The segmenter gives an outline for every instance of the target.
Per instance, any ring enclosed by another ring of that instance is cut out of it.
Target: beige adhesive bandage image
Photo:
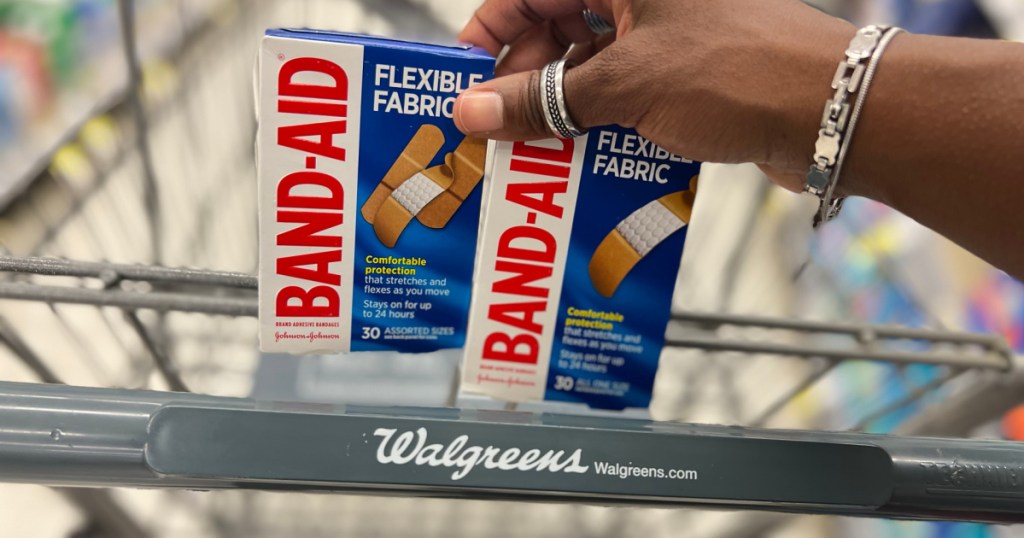
[[[589,264],[589,275],[596,290],[603,296],[609,298],[613,296],[620,285],[634,267],[656,247],[673,234],[684,228],[690,221],[697,188],[698,177],[694,177],[690,184],[690,190],[671,193],[653,201],[634,212],[622,221],[605,237],[596,250]]]
[[[368,199],[361,208],[361,214],[368,223],[373,224],[385,201],[389,199],[392,193],[416,174],[424,170],[442,147],[445,141],[442,131],[434,125],[425,124],[420,127]]]
[[[426,205],[417,215],[417,219],[427,227],[438,229],[445,227],[456,212],[473,191],[483,178],[487,149],[487,140],[467,137],[459,145],[453,153],[446,156],[446,162],[453,173],[453,181],[450,187]]]
[[[383,202],[373,221],[374,230],[380,242],[389,248],[393,248],[401,235],[412,219],[418,215],[426,206],[449,188],[453,182],[451,169],[446,163],[415,174],[396,188]]]

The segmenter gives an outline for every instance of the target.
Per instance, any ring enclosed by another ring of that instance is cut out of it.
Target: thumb
[[[467,135],[500,140],[529,140],[555,137],[546,120],[541,101],[543,97],[540,86],[540,71],[529,71],[502,77],[477,85],[461,94],[455,104],[453,115],[457,127]],[[631,113],[629,100],[622,97],[626,90],[624,82],[630,79],[622,65],[612,65],[606,50],[577,67],[567,69],[563,82],[566,104],[573,122],[581,129],[613,123],[628,124]]]

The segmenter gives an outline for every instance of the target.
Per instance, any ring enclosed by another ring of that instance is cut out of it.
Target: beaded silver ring
[[[567,63],[566,58],[550,63],[542,68],[540,76],[540,91],[542,108],[544,117],[550,131],[557,136],[564,139],[574,138],[585,134],[585,130],[578,129],[571,117],[565,100],[564,83],[564,75]]]

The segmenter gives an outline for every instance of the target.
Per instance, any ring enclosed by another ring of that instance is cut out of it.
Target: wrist
[[[769,143],[770,151],[768,164],[781,169],[805,172],[814,161],[815,146],[822,119],[822,105],[836,93],[830,85],[835,74],[837,62],[844,58],[844,53],[857,28],[843,21],[822,15],[815,23],[816,30],[807,34],[793,33],[802,39],[780,43],[781,49],[777,53],[779,70],[772,75],[786,81],[785,90],[775,95],[776,105],[772,111],[773,116],[769,123]],[[845,194],[857,194],[848,190],[849,185],[842,188]]]

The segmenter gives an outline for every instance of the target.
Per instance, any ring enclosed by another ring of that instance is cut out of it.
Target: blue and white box
[[[451,118],[457,94],[493,76],[494,59],[482,50],[465,46],[437,46],[342,33],[284,29],[267,31],[258,58],[258,162],[260,225],[260,346],[263,351],[301,353],[396,350],[410,353],[464,346],[480,211],[480,194],[487,142],[462,136]]]
[[[553,139],[534,142],[498,143],[485,202],[485,212],[463,374],[463,389],[509,401],[555,400],[611,409],[648,407],[671,308],[671,301],[696,194],[700,164],[670,153],[629,129],[604,126],[574,140]]]

